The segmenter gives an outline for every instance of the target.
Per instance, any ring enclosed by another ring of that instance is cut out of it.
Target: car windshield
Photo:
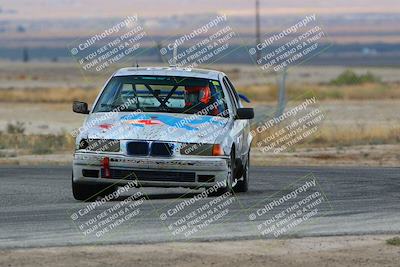
[[[124,111],[159,112],[182,113],[193,114],[198,113],[202,115],[219,116],[226,116],[226,101],[219,81],[206,79],[168,76],[115,76],[109,81],[101,95],[93,111],[94,112],[109,112],[115,110]]]

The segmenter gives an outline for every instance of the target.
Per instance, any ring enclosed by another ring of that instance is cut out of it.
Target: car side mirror
[[[241,119],[245,120],[253,119],[254,117],[254,109],[252,108],[238,108],[237,110],[236,119]]]
[[[74,101],[73,104],[73,112],[78,113],[85,114],[89,114],[88,104],[84,102],[76,101]]]

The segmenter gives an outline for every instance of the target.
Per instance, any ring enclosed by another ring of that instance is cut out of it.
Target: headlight
[[[119,152],[120,150],[120,141],[118,140],[104,139],[82,139],[79,144],[79,149],[86,149],[91,151],[102,152]]]
[[[204,156],[223,156],[224,154],[222,146],[218,144],[210,144],[190,143],[183,143],[185,144],[181,144],[180,151],[181,155],[185,155]]]

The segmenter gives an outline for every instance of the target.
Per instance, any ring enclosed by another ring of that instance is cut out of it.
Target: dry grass
[[[18,151],[17,155],[18,154],[32,154],[36,155],[49,154],[67,151],[69,152],[73,150],[74,144],[74,139],[70,134],[66,133],[61,134],[33,135],[27,135],[22,133],[18,134],[14,134],[4,133],[0,132],[0,149],[4,149]]]
[[[341,85],[341,86],[326,84],[316,84],[288,85],[287,90],[287,99],[297,99],[299,100],[315,96],[320,100],[361,100],[384,99],[400,99],[400,83],[369,83],[360,85]],[[69,103],[75,100],[79,100],[92,103],[98,94],[98,89],[69,88],[37,89],[8,89],[0,90],[0,102],[19,102],[42,103]],[[259,102],[264,101],[276,101],[278,94],[278,87],[274,84],[249,86],[245,88],[238,88],[238,91],[248,96],[251,100]]]
[[[322,127],[314,137],[307,141],[307,143],[325,145],[347,146],[354,145],[368,145],[391,144],[397,144],[400,140],[400,126],[394,127],[385,126],[379,127],[375,127],[359,126],[357,127]]]
[[[396,144],[400,142],[400,126],[393,127],[385,126],[377,127],[369,127],[362,125],[351,127],[344,127],[326,126],[322,125],[315,134],[308,137],[295,144],[294,147],[289,148],[288,151],[293,150],[295,146],[300,148],[309,147],[317,147],[330,146],[339,147],[343,146],[364,145]],[[260,141],[262,147],[266,145],[262,141],[283,127],[282,127],[272,127],[261,133],[254,136],[253,146],[257,146]],[[295,137],[288,139],[290,140]]]
[[[98,90],[92,89],[85,89],[73,88],[69,89],[65,88],[58,88],[54,89],[23,89],[25,90],[12,89],[0,90],[0,102],[20,102],[43,103],[70,103],[75,100],[85,101],[90,103],[94,101],[98,93]]]
[[[315,96],[320,100],[326,100],[330,99],[339,100],[361,100],[384,99],[400,99],[400,84],[396,83],[367,83],[369,84],[353,85],[345,85],[315,84],[293,85],[287,85],[287,98],[290,99],[307,98]],[[239,88],[238,91],[247,95],[250,99],[258,101],[276,101],[278,94],[278,87],[275,85],[259,85],[255,86],[251,86],[244,88]]]

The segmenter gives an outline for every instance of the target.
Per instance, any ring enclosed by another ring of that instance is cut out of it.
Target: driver
[[[211,91],[209,86],[185,86],[185,108],[190,109],[200,110],[206,107],[211,104]]]

